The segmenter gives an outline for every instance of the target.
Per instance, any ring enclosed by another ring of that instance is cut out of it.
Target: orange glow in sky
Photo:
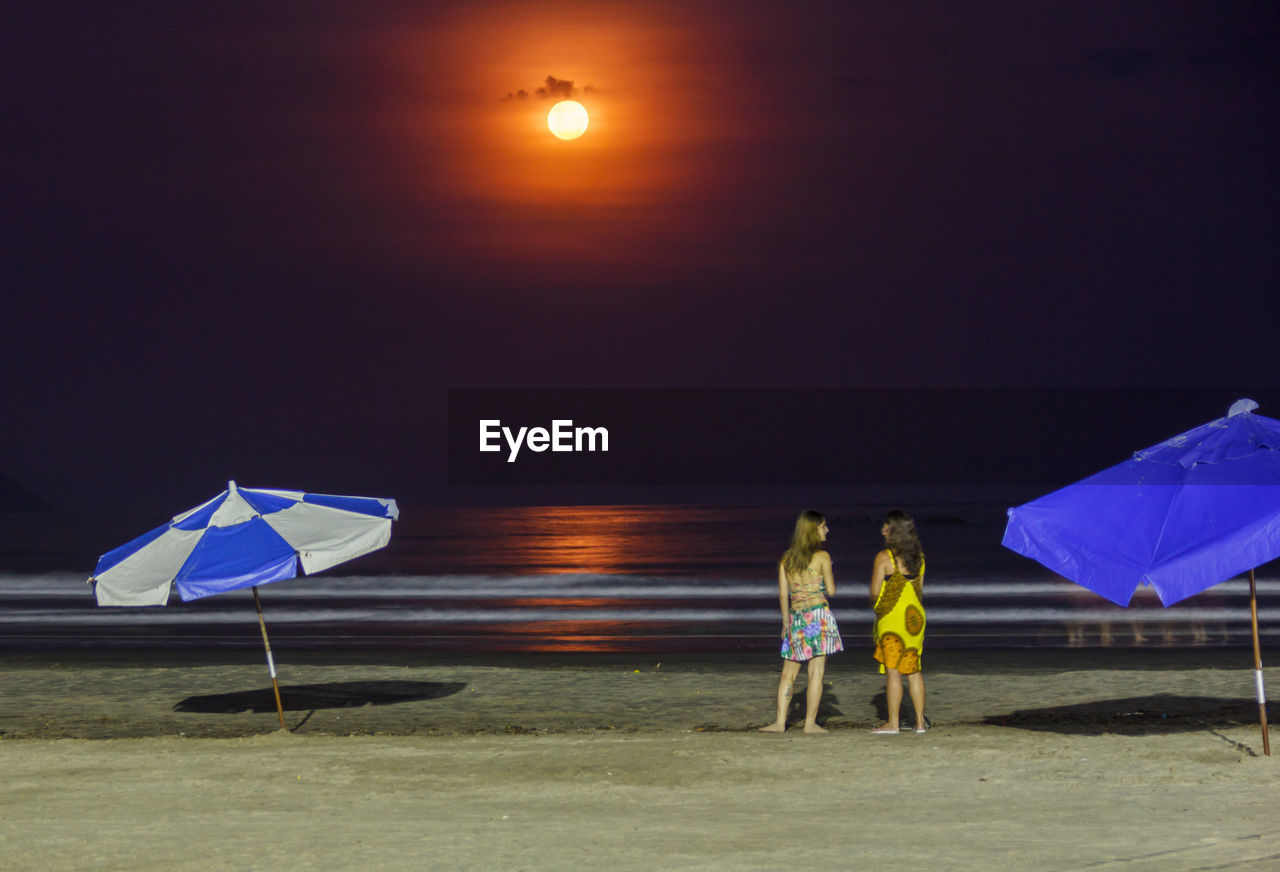
[[[722,96],[730,91],[724,66],[698,61],[705,46],[688,58],[672,47],[688,47],[691,35],[708,33],[705,23],[681,22],[676,15],[648,16],[634,9],[579,7],[550,21],[523,4],[462,10],[433,22],[429,31],[400,37],[400,54],[423,83],[422,102],[401,107],[401,132],[410,161],[399,197],[448,206],[460,217],[448,227],[430,227],[432,234],[446,233],[454,250],[483,254],[487,266],[506,260],[528,265],[553,259],[581,266],[597,259],[614,265],[655,261],[654,253],[669,249],[674,232],[687,239],[704,227],[672,227],[673,215],[701,215],[709,231],[722,216],[697,207],[715,199],[716,190],[737,189],[742,181],[707,171],[708,157],[736,137],[726,127],[735,115]],[[548,134],[548,112],[564,98],[582,103],[590,117],[588,133],[564,141]],[[548,90],[549,77],[565,90]]]

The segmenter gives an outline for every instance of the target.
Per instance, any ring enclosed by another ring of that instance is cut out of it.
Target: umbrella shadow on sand
[[[1094,701],[1070,705],[1018,710],[1008,714],[987,716],[982,724],[1075,735],[1160,735],[1255,725],[1259,714],[1254,701],[1228,698],[1158,694],[1146,696]]]
[[[436,682],[381,680],[285,686],[279,689],[284,709],[292,711],[308,711],[359,707],[367,705],[385,705],[442,698],[456,694],[467,686],[461,682]],[[276,711],[274,691],[268,686],[261,689],[187,697],[176,704],[172,711],[213,714],[262,713]]]

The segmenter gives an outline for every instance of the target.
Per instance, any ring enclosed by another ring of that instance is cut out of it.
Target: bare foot
[[[774,723],[757,729],[761,732],[780,733],[785,731],[785,723],[776,722]]]
[[[805,726],[803,732],[809,734],[827,733],[829,731],[824,728],[819,726],[815,722],[815,724]]]

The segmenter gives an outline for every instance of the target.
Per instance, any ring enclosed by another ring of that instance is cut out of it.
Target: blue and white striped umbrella
[[[95,582],[95,595],[99,606],[133,606],[166,605],[173,583],[183,601],[295,577],[300,563],[305,574],[312,574],[388,545],[392,523],[400,515],[394,499],[323,495],[284,490],[239,488],[232,480],[225,491],[208,501],[175,517],[172,521],[102,556],[90,581]]]

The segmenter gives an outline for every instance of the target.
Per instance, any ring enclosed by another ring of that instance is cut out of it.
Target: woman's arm
[[[835,585],[833,575],[833,566],[831,558],[828,552],[823,551],[818,553],[820,571],[822,575],[827,598],[832,598],[835,594]]]
[[[884,577],[889,568],[890,556],[887,549],[878,553],[874,559],[870,587],[870,598],[873,605],[878,598],[883,584]]]
[[[789,598],[789,587],[787,582],[786,571],[781,561],[778,567],[778,574],[779,596],[782,621],[782,628],[783,636],[787,635],[789,628],[789,613],[790,609]]]

